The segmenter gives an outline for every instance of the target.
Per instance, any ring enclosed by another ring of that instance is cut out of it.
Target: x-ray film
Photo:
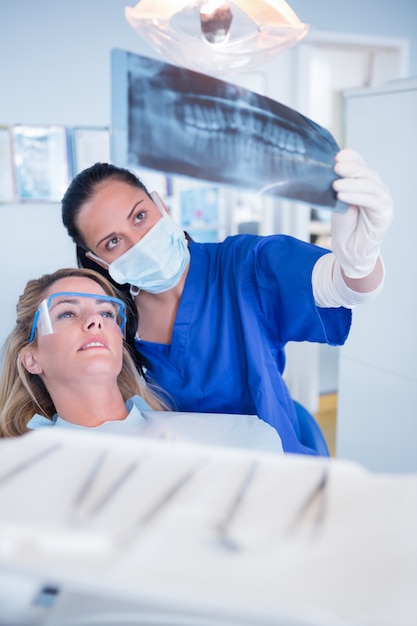
[[[254,192],[276,196],[338,211],[345,211],[346,205],[338,201],[331,185],[336,177],[333,169],[335,156],[339,148],[331,134],[324,128],[291,108],[242,87],[193,71],[122,50],[112,50],[112,158],[116,164],[130,168],[147,168],[161,171],[167,174],[191,177]]]

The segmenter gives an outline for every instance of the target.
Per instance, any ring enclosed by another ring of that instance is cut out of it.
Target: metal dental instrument
[[[114,496],[115,494],[128,479],[137,468],[140,463],[134,462],[127,466],[103,494],[93,507],[89,510],[89,516],[94,516],[101,512],[102,510]]]
[[[62,444],[58,443],[60,444],[55,444],[36,454],[34,456],[19,463],[13,467],[2,476],[0,476],[0,486],[14,477],[28,469],[28,468],[41,461],[57,450],[62,447]]]
[[[207,463],[207,459],[201,459],[187,471],[163,493],[159,500],[143,515],[132,524],[120,537],[120,542],[125,545],[135,538],[135,534],[137,529],[146,525],[156,517],[161,510],[169,504],[178,493],[195,475],[203,465]]]
[[[194,476],[207,461],[206,459],[201,459],[181,476],[174,484],[170,486],[162,496],[148,511],[139,521],[139,525],[146,525],[161,511]]]
[[[83,511],[82,506],[93,487],[109,453],[109,450],[103,450],[98,455],[91,467],[80,487],[71,505],[69,513],[69,523],[79,523],[84,522],[100,513],[116,493],[129,478],[139,465],[138,461],[131,463],[114,479],[97,500],[90,508]]]
[[[78,511],[94,483],[97,476],[100,470],[104,463],[105,459],[108,454],[108,450],[103,450],[105,451],[100,452],[98,456],[87,475],[73,501],[71,506],[72,512]]]
[[[302,504],[295,517],[287,530],[287,536],[294,536],[300,529],[309,512],[313,509],[314,503],[318,507],[313,516],[310,528],[310,538],[316,536],[318,531],[324,520],[324,517],[326,505],[326,488],[328,483],[329,471],[327,466],[322,473],[318,482]]]
[[[253,480],[258,468],[259,463],[255,460],[251,465],[245,475],[243,480],[240,485],[238,490],[233,499],[223,519],[217,524],[216,529],[219,540],[224,547],[231,550],[238,550],[240,546],[235,539],[230,536],[230,526],[238,511],[242,503],[250,485]]]

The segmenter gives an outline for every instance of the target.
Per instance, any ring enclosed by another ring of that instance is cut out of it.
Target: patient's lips
[[[106,341],[101,337],[91,337],[83,343],[79,349],[79,351],[88,350],[88,349],[97,348],[102,348],[107,349],[108,345]]]

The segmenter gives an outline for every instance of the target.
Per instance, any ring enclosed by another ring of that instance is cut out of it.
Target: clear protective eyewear
[[[29,343],[33,341],[36,331],[43,336],[66,330],[76,321],[88,319],[91,315],[100,315],[103,325],[109,327],[117,325],[124,336],[126,322],[125,305],[123,301],[112,296],[74,292],[57,292],[42,301],[34,317]]]

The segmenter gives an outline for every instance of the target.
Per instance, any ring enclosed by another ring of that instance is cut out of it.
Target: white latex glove
[[[336,156],[335,172],[342,177],[333,182],[333,187],[337,194],[339,200],[350,205],[346,213],[339,213],[333,212],[331,218],[331,247],[344,272],[347,277],[356,279],[368,276],[375,268],[379,255],[379,249],[393,216],[393,203],[387,187],[381,181],[377,173],[368,167],[361,156],[355,151],[351,149],[343,149]]]

